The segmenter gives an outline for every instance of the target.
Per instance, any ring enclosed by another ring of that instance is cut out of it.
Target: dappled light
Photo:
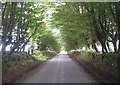
[[[30,70],[40,65],[44,65],[43,66],[42,70],[37,73],[33,77],[29,78],[24,82],[33,82],[62,83],[72,83],[79,82],[77,83],[91,82],[95,82],[101,80],[100,82],[117,82],[117,75],[120,71],[118,72],[120,56],[120,3],[107,3],[105,2],[101,3],[97,3],[63,2],[27,2],[29,3],[21,2],[3,2],[0,11],[0,19],[2,19],[2,23],[0,27],[0,52],[2,55],[3,83],[11,83],[14,79],[18,79],[20,78]],[[93,75],[91,76],[87,76],[87,72],[83,71],[82,67],[86,70],[87,68],[88,74]],[[38,67],[39,70],[42,67]],[[92,79],[92,76],[96,77]],[[79,63],[75,63],[75,61]],[[98,80],[95,79],[98,78]]]

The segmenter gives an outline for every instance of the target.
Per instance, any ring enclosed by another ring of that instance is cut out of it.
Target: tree
[[[32,38],[34,38],[34,36],[38,36],[37,37],[44,34],[44,33],[45,32],[40,32],[46,30],[46,25],[44,21],[45,17],[46,17],[45,14],[48,8],[47,7],[51,6],[51,3],[47,3],[43,2],[39,3],[29,2],[30,3],[20,2],[7,2],[2,4],[3,5],[2,10],[2,25],[3,29],[2,34],[2,54],[3,56],[11,54],[16,51],[19,52],[25,51],[24,50],[26,45],[28,45],[31,41]],[[11,48],[9,52],[6,52],[6,47],[8,46],[12,46],[9,48]],[[39,33],[43,33],[43,34],[41,34]],[[32,42],[34,42],[33,40]]]
[[[56,27],[60,29],[62,34],[63,40],[64,40],[66,49],[72,50],[73,49],[78,49],[84,46],[89,48],[91,45],[96,52],[98,52],[97,46],[96,46],[97,44],[101,45],[103,53],[111,51],[110,44],[110,42],[112,42],[114,49],[115,52],[120,49],[116,47],[120,47],[119,46],[119,45],[117,46],[118,38],[117,38],[119,34],[118,32],[119,28],[118,22],[119,20],[119,13],[118,13],[120,6],[119,8],[119,3],[104,3],[106,2],[100,3],[79,3],[77,2],[73,3],[62,3],[56,7],[56,11],[53,15],[53,21],[52,19],[53,27]],[[114,21],[116,20],[117,22]]]

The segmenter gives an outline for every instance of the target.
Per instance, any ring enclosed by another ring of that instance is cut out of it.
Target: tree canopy
[[[74,50],[84,48],[82,47],[90,48],[94,49],[96,52],[100,52],[99,51],[97,47],[98,45],[102,47],[102,51],[103,53],[112,51],[110,45],[112,45],[114,49],[113,51],[116,52],[120,52],[120,4],[119,2],[113,3],[105,3],[107,2],[99,3],[94,3],[74,2],[63,2],[65,3],[59,2],[61,3],[55,2],[38,2],[40,3],[32,2],[5,2],[7,3],[2,3],[2,52],[3,56],[7,54],[11,54],[14,52],[20,52],[25,51],[25,47],[28,45],[32,46],[29,48],[32,50],[38,49],[37,50],[45,51],[46,50],[55,51],[59,52],[62,48],[60,47],[65,48],[66,51]],[[61,32],[55,35],[55,32],[52,31],[56,29],[60,31]],[[8,46],[10,46],[10,51],[6,52],[7,45]]]
[[[49,7],[52,6],[53,3],[47,3],[43,2],[39,3],[29,2],[30,3],[20,2],[7,2],[2,4],[2,29],[3,27],[2,34],[2,51],[3,55],[8,54],[11,54],[16,51],[19,52],[23,51],[25,50],[25,46],[29,44],[30,46],[31,44],[31,49],[34,49],[35,46],[33,45],[38,44],[38,48],[41,48],[38,50],[45,50],[47,47],[50,50],[58,51],[59,49],[57,45],[58,44],[56,39],[55,37],[49,29],[48,31],[48,27],[45,20],[46,20],[45,18],[47,17],[46,12],[47,12]],[[6,52],[6,50],[7,46],[10,46],[10,50],[7,54]],[[47,43],[45,43],[44,39],[46,40],[47,38]]]
[[[96,45],[100,45],[102,48],[102,53],[111,51],[110,44],[112,44],[115,52],[119,52],[120,50],[120,41],[119,37],[120,31],[119,23],[120,17],[120,3],[105,3],[107,2],[99,3],[84,3],[78,2],[70,3],[67,2],[63,4],[60,3],[60,5],[56,7],[56,11],[57,12],[53,13],[53,18],[52,23],[53,21],[53,26],[58,27],[61,31],[62,36],[65,43],[65,49],[69,51],[73,49],[80,49],[80,48],[85,46],[85,47],[89,48],[90,46],[98,52],[98,49]]]

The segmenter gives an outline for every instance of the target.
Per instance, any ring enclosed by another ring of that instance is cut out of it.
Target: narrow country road
[[[96,82],[89,74],[85,72],[83,68],[81,67],[74,61],[70,58],[69,57],[68,55],[64,55],[60,54],[61,55],[58,55],[52,59],[45,63],[45,65],[40,69],[38,66],[38,71],[36,72],[33,73],[35,74],[32,74],[32,76],[30,76],[31,75],[30,73],[29,76],[31,77],[28,77],[24,79],[20,79],[22,80],[17,83],[96,83]]]

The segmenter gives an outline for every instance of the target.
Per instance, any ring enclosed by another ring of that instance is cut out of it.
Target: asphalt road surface
[[[16,83],[96,83],[96,81],[87,73],[86,73],[82,67],[77,64],[79,63],[77,63],[70,58],[69,57],[68,55],[62,55],[62,54],[55,56],[55,57],[44,64],[42,68],[38,67],[37,70],[38,71],[33,71],[32,74],[25,75],[28,76],[22,79],[18,82]]]

